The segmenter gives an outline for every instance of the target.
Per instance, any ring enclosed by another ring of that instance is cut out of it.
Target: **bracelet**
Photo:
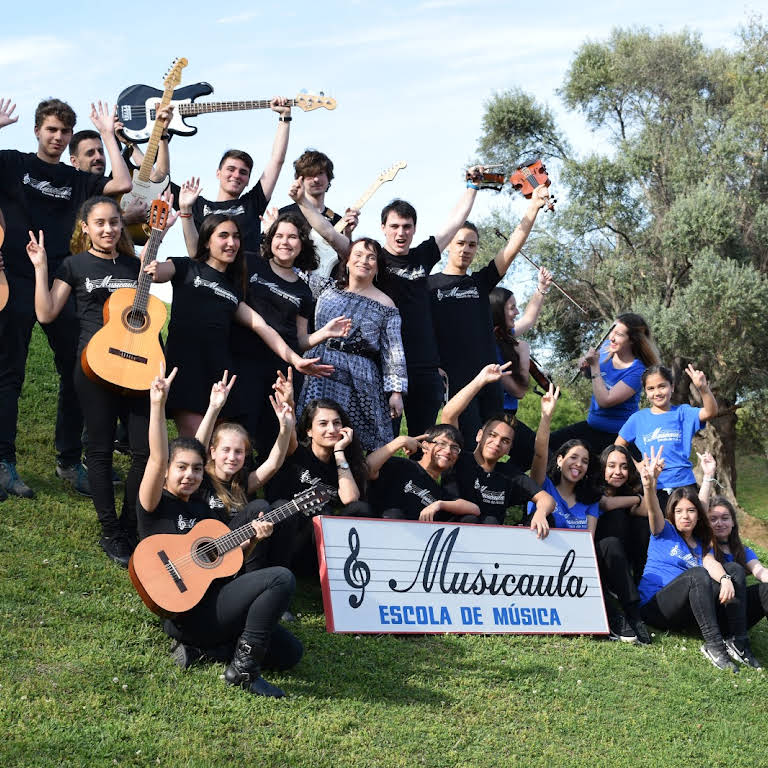
[[[336,449],[338,450],[334,450],[334,454],[339,453],[345,454],[344,453],[344,449]]]
[[[715,478],[714,476],[703,476],[702,479],[702,483],[707,482],[713,482]]]
[[[466,187],[469,189],[478,190],[481,188],[479,186],[468,180],[466,183]]]
[[[728,574],[727,573],[723,575],[719,581],[720,584],[721,582],[721,585],[724,580],[732,581],[732,577]]]
[[[278,118],[278,122],[280,122],[287,123],[292,121],[292,116],[289,115],[285,116],[281,115]]]
[[[182,218],[192,218],[193,214],[191,212],[189,213],[179,213],[179,217]]]
[[[170,141],[171,135],[169,132],[166,132],[161,135],[161,140],[168,141]]]
[[[536,290],[538,292],[543,296],[546,296],[549,291],[544,291],[537,287]]]

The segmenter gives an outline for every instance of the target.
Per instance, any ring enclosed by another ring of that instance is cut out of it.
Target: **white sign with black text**
[[[314,518],[327,630],[331,632],[375,633],[510,633],[607,634],[608,628],[592,537],[587,531],[553,529],[545,540],[538,540],[530,529],[517,527],[377,520],[322,516]]]

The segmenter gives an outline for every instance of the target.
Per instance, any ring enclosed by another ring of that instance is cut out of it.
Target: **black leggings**
[[[722,643],[723,637],[719,622],[727,623],[726,634],[740,637],[746,635],[746,589],[744,569],[735,562],[724,564],[725,571],[731,576],[736,596],[728,605],[722,606],[718,602],[720,584],[714,581],[703,566],[690,568],[664,587],[647,603],[641,607],[641,613],[645,621],[661,629],[678,629],[697,625],[706,643]]]
[[[131,537],[136,537],[136,501],[139,487],[149,455],[148,437],[149,417],[149,401],[146,394],[134,397],[120,395],[104,386],[89,379],[77,364],[74,373],[74,382],[85,418],[88,437],[86,457],[92,499],[104,536],[110,537],[122,531]],[[114,490],[112,479],[112,464],[116,427],[119,415],[127,422],[132,463],[126,479],[121,518],[116,515]]]
[[[230,581],[211,585],[203,599],[195,608],[165,623],[165,631],[174,638],[198,647],[205,648],[234,642],[241,634],[250,644],[268,651],[262,665],[285,670],[297,663],[303,653],[301,643],[288,631],[278,626],[279,619],[287,608],[295,589],[295,578],[286,568],[275,567],[243,574]]]
[[[550,453],[555,452],[566,442],[573,439],[580,439],[588,443],[592,451],[598,455],[607,447],[615,443],[617,433],[606,432],[595,428],[590,425],[585,420],[562,428],[550,434],[549,447]]]

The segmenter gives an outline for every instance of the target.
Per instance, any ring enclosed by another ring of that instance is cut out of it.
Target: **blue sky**
[[[89,3],[53,3],[44,0],[7,10],[0,36],[0,69],[4,74],[2,95],[16,100],[20,122],[0,131],[0,146],[35,151],[32,115],[38,100],[53,95],[67,100],[79,115],[77,128],[89,127],[89,102],[94,99],[114,100],[122,89],[137,82],[161,87],[163,76],[175,56],[188,58],[181,85],[207,80],[216,90],[207,100],[263,99],[276,95],[295,96],[301,89],[324,90],[338,101],[336,111],[294,112],[288,156],[272,202],[285,205],[292,174],[291,161],[310,145],[327,153],[336,164],[336,176],[326,202],[340,212],[363,192],[382,170],[402,159],[409,165],[395,180],[381,188],[364,211],[358,233],[379,235],[378,212],[395,195],[412,201],[419,214],[417,239],[434,233],[463,191],[463,170],[474,156],[485,101],[495,92],[518,86],[552,107],[577,152],[591,151],[596,143],[580,118],[562,110],[556,93],[576,49],[583,41],[606,39],[613,27],[645,26],[655,31],[675,32],[685,27],[700,32],[707,46],[734,47],[738,28],[754,12],[764,10],[763,4],[647,0],[643,3],[585,2],[526,3],[497,0],[426,0],[422,2],[333,0],[317,3],[249,2],[164,4],[139,1],[126,6]],[[200,132],[193,138],[175,137],[171,144],[172,175],[176,182],[195,174],[201,176],[205,195],[216,198],[216,164],[225,148],[242,148],[254,155],[257,174],[268,157],[277,120],[270,111],[201,115],[193,119]],[[484,191],[474,209],[476,218],[507,199]],[[163,248],[169,256],[182,249],[180,233],[174,233]]]

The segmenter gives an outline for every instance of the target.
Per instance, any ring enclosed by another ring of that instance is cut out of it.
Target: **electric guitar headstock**
[[[407,163],[404,161],[399,161],[383,172],[382,172],[378,178],[380,182],[388,182],[393,180],[399,171],[407,167]]]
[[[171,67],[163,80],[165,88],[167,94],[170,88],[170,92],[172,95],[174,89],[181,83],[181,70],[187,66],[188,62],[186,58],[182,57],[174,60]]]
[[[324,108],[333,111],[336,107],[336,103],[335,99],[326,96],[322,91],[317,94],[313,94],[303,91],[294,98],[295,105],[307,112],[320,108]]]

